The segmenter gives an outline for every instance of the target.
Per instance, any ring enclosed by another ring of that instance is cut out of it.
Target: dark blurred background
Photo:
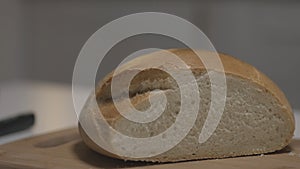
[[[97,0],[0,0],[0,82],[4,82],[19,79],[35,80],[71,84],[74,63],[82,46],[91,35],[102,26],[111,21],[127,14],[150,11],[170,13],[186,19],[199,27],[210,39],[218,51],[232,55],[255,66],[270,77],[281,87],[294,107],[299,109],[300,92],[300,69],[299,65],[300,57],[298,53],[300,46],[300,2],[296,1],[227,1],[215,0],[211,1],[171,0],[150,1],[136,0],[114,0],[108,1]],[[181,44],[169,38],[158,36],[149,36],[135,37],[124,41],[115,48],[105,59],[105,63],[101,68],[100,74],[105,74],[121,61],[120,59],[134,50],[150,47],[172,48],[181,46]]]

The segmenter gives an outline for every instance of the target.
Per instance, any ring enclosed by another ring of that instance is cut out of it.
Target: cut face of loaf
[[[219,54],[225,70],[227,87],[226,103],[222,117],[216,129],[206,142],[199,144],[199,136],[202,128],[207,117],[211,102],[211,85],[208,73],[202,63],[192,51],[187,49],[174,49],[170,51],[178,56],[188,65],[196,80],[200,97],[199,111],[193,127],[181,141],[173,148],[161,154],[150,157],[134,158],[121,156],[108,152],[94,142],[90,137],[85,130],[84,123],[89,123],[87,119],[93,116],[93,118],[99,118],[99,113],[96,107],[90,107],[89,100],[83,110],[80,118],[81,126],[79,126],[80,132],[85,143],[94,150],[102,154],[112,157],[127,160],[146,161],[169,162],[189,160],[231,157],[266,153],[273,152],[281,149],[288,145],[293,135],[294,129],[294,118],[289,104],[284,95],[272,81],[253,67],[230,56]],[[189,97],[187,96],[181,96],[179,87],[175,80],[167,73],[157,69],[146,69],[135,76],[131,82],[129,90],[130,101],[137,110],[146,111],[150,106],[149,98],[151,94],[151,101],[155,102],[160,102],[161,95],[165,95],[167,99],[167,104],[162,114],[154,121],[147,123],[139,123],[128,120],[120,114],[114,105],[111,94],[111,83],[112,75],[110,74],[100,83],[96,90],[96,100],[104,118],[114,129],[127,136],[138,138],[146,138],[156,136],[165,131],[175,122],[181,107],[181,97]],[[151,59],[160,53],[154,53],[137,58],[127,63],[115,77],[117,83],[122,83],[122,79],[131,68],[137,65],[141,67],[150,62],[156,62]],[[127,101],[121,89],[116,99],[120,103]],[[97,133],[110,141],[115,141],[111,133]],[[183,78],[185,70],[179,69],[176,73]],[[209,73],[220,74],[219,71],[209,70]],[[162,59],[158,61],[163,65],[168,64]],[[101,124],[89,124],[99,128],[101,128]],[[201,52],[209,58],[210,52]],[[118,144],[121,148],[126,149],[123,144]],[[194,103],[190,102],[188,106],[192,107]],[[187,86],[192,85],[188,82],[185,82]],[[161,138],[168,138],[164,134]],[[182,132],[179,128],[177,132]],[[128,145],[133,147],[136,145]],[[215,84],[218,87],[223,87]]]

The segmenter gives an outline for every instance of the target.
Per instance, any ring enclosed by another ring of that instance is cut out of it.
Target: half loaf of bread
[[[225,70],[227,89],[226,103],[222,117],[216,129],[209,139],[203,143],[199,143],[199,135],[203,126],[210,107],[211,95],[211,87],[208,73],[200,59],[196,56],[194,52],[188,49],[171,49],[169,51],[175,54],[186,63],[196,79],[201,100],[198,115],[193,126],[186,136],[175,146],[171,149],[155,156],[138,158],[134,158],[118,155],[105,150],[93,141],[84,129],[84,124],[79,125],[79,129],[84,142],[92,149],[100,153],[108,156],[125,160],[163,162],[170,162],[190,160],[232,157],[259,154],[273,152],[282,149],[289,144],[292,138],[295,127],[293,112],[283,92],[267,77],[252,66],[230,56],[223,54],[219,54],[221,60]],[[155,98],[162,94],[166,95],[167,103],[164,112],[154,121],[147,123],[139,123],[128,120],[119,113],[112,100],[111,91],[112,73],[108,74],[99,84],[96,89],[96,93],[97,107],[90,107],[87,100],[86,105],[82,111],[82,118],[90,117],[95,118],[100,118],[98,108],[101,110],[103,117],[111,127],[123,134],[131,137],[140,138],[152,137],[161,133],[167,129],[175,122],[177,114],[180,110],[180,91],[178,85],[174,79],[167,73],[158,69],[146,69],[137,74],[131,82],[129,90],[129,96],[131,103],[137,110],[144,111],[149,107],[149,96],[151,92],[155,103]],[[121,70],[115,75],[117,84],[134,66],[142,67],[150,62],[159,62],[162,66],[169,64],[163,57],[157,61],[152,58],[156,55],[160,55],[158,51],[134,59],[125,64]],[[98,133],[110,141],[109,133]],[[122,93],[116,97],[120,97],[116,99],[122,103]],[[209,57],[210,53],[202,51],[202,54]],[[101,124],[89,124],[94,126],[101,128]],[[84,118],[79,121],[87,122]],[[152,92],[158,90],[162,92]]]

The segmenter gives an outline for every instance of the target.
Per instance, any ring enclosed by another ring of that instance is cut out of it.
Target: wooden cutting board
[[[0,169],[92,169],[115,168],[126,168],[149,169],[156,169],[160,168],[165,169],[170,168],[174,169],[179,168],[199,169],[197,168],[210,169],[256,169],[260,168],[265,169],[300,169],[300,140],[293,140],[291,144],[283,150],[278,152],[265,155],[252,156],[212,160],[206,160],[172,163],[163,164],[153,163],[123,161],[106,157],[96,153],[87,148],[82,141],[76,128],[62,131],[26,139],[0,146]]]

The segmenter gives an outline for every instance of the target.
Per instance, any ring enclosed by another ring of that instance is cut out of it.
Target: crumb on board
[[[297,154],[293,152],[289,152],[288,155],[291,156],[295,156]]]
[[[265,156],[263,155],[265,154],[260,154],[261,157]]]

